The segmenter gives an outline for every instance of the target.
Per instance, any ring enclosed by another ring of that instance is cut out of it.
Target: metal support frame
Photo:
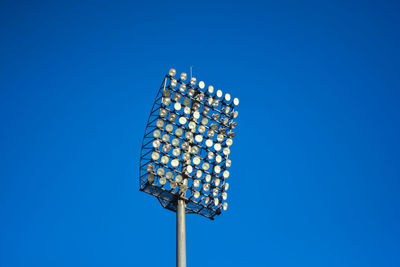
[[[178,199],[177,202],[176,223],[176,266],[179,267],[186,267],[186,239],[185,218],[185,201],[181,199]]]

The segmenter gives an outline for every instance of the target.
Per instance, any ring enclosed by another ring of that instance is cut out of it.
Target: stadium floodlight
[[[238,115],[237,107],[239,103],[238,98],[232,98],[229,93],[224,94],[221,89],[215,90],[212,85],[206,86],[205,81],[200,81],[197,85],[197,79],[193,77],[188,78],[186,73],[177,74],[176,69],[170,69],[164,79],[155,99],[147,124],[141,150],[139,174],[140,190],[156,197],[164,208],[177,212],[177,267],[186,267],[185,213],[192,213],[199,214],[213,220],[215,216],[228,209],[228,202],[227,202],[230,173],[228,169],[231,165],[230,155],[237,124],[235,120]]]

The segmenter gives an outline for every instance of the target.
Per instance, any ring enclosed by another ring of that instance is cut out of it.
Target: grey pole
[[[184,200],[180,199],[178,199],[177,204],[177,213],[176,211],[177,217],[176,216],[177,223],[177,234],[176,238],[177,244],[176,249],[177,247],[177,267],[186,267],[186,241],[185,220],[185,204]]]

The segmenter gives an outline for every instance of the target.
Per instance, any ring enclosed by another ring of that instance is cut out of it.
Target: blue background
[[[162,208],[154,197],[138,191],[138,166],[141,142],[148,114],[163,77],[170,67],[187,72],[192,64],[194,76],[240,99],[237,137],[233,146],[228,211],[214,221],[195,215],[187,215],[188,266],[400,266],[399,163],[400,136],[399,7],[395,2],[381,1],[180,1],[25,1],[2,1],[0,8],[0,158],[0,266],[175,266],[175,214]]]

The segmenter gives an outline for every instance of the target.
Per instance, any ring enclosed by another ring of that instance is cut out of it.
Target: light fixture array
[[[223,94],[222,90],[215,90],[212,84],[207,87],[203,81],[198,82],[193,76],[187,83],[188,78],[186,73],[182,73],[176,78],[176,69],[170,69],[159,90],[148,121],[142,146],[139,175],[140,175],[140,190],[157,197],[163,207],[175,211],[177,199],[186,200],[186,213],[197,213],[211,219],[228,208],[227,198],[229,185],[228,180],[230,173],[228,169],[231,165],[229,157],[237,123],[234,119],[238,116],[237,107],[239,103],[238,98],[232,98],[229,93]]]

